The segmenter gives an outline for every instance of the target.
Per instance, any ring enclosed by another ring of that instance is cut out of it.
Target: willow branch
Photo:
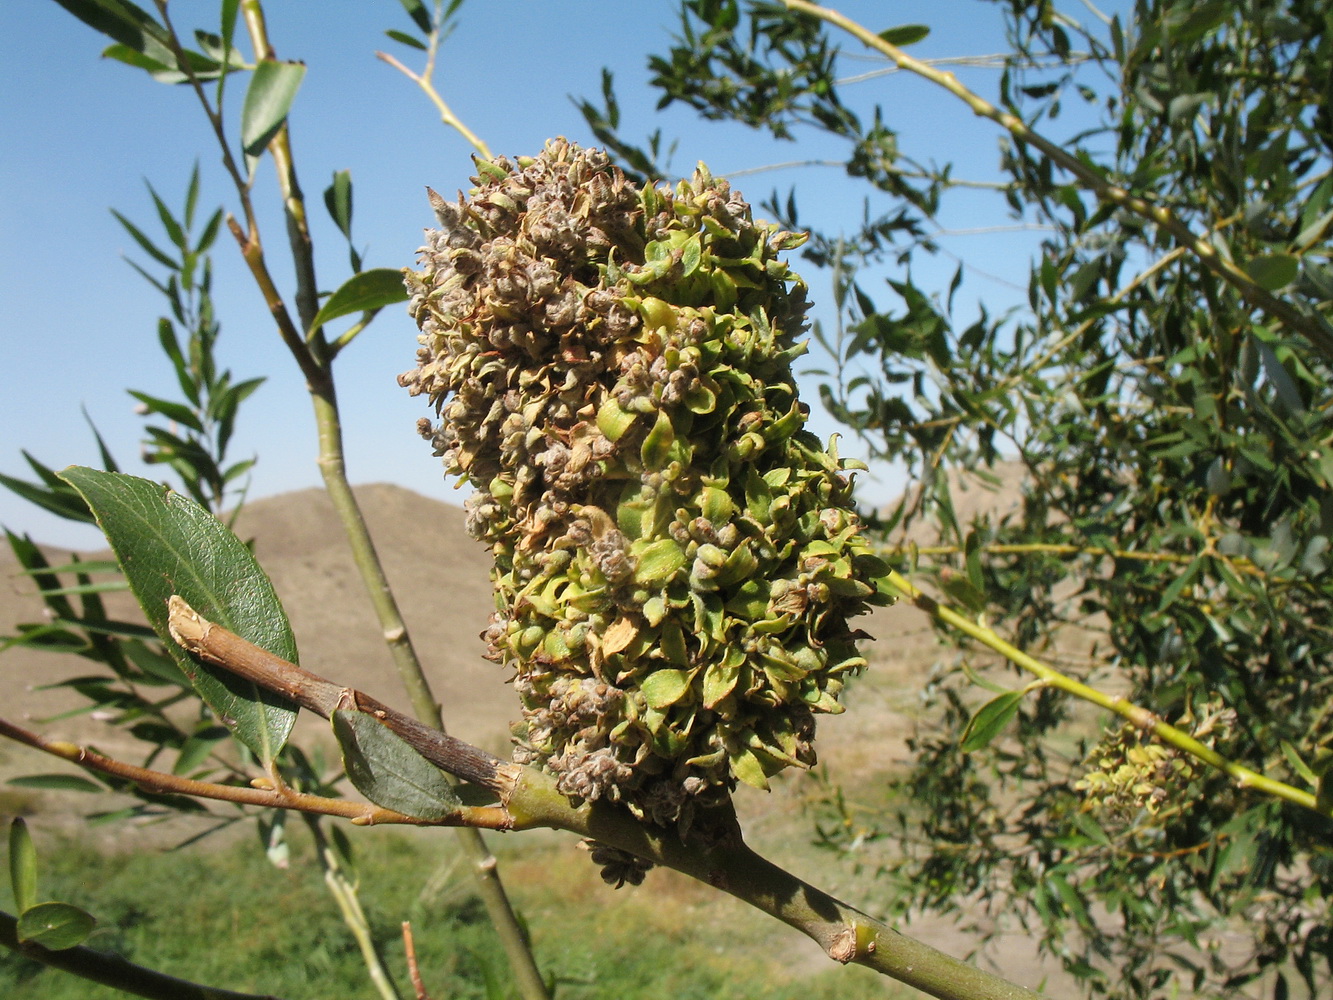
[[[249,787],[199,781],[122,762],[71,742],[51,740],[0,717],[0,736],[63,759],[89,771],[128,781],[146,792],[157,794],[172,794],[232,803],[339,817],[364,826],[388,824],[424,826],[464,826],[505,829],[507,822],[504,812],[493,807],[462,806],[457,814],[437,820],[425,820],[371,804],[313,795],[278,786],[271,779],[259,778]]]
[[[255,231],[255,215],[250,194],[250,186],[234,157],[226,135],[225,122],[221,112],[219,91],[219,106],[215,107],[204,91],[202,83],[195,72],[169,16],[167,0],[154,0],[166,32],[168,44],[177,60],[178,67],[185,75],[202,107],[219,146],[223,165],[237,191],[246,221],[246,228]]]
[[[199,616],[178,596],[170,601],[169,624],[174,638],[189,652],[321,714],[353,705],[369,711],[439,768],[497,791],[510,829],[552,828],[573,832],[691,876],[766,912],[817,941],[833,961],[861,964],[945,1000],[1037,1000],[1037,994],[930,948],[800,879],[755,853],[745,844],[729,806],[713,811],[710,819],[723,833],[710,847],[682,841],[675,829],[644,824],[625,809],[602,802],[575,804],[557,789],[554,777],[537,769],[505,762],[383,706],[365,694],[341,686],[279,658]]]
[[[41,964],[126,993],[151,1000],[279,1000],[276,996],[241,993],[202,985],[178,978],[132,963],[118,955],[103,952],[84,946],[55,951],[33,943],[19,943],[16,917],[0,911],[0,946]]]
[[[318,311],[318,288],[315,272],[313,249],[304,197],[297,178],[291,146],[288,120],[284,120],[267,148],[273,159],[282,196],[290,246],[296,278],[296,306],[302,329],[309,335],[317,332],[309,330],[311,323]],[[243,0],[241,10],[257,59],[276,60],[276,54],[269,40],[262,6],[259,0]]]
[[[220,151],[224,168],[234,183],[244,220],[244,226],[229,214],[226,221],[228,228],[237,242],[242,256],[274,320],[284,344],[292,354],[308,383],[313,386],[327,378],[292,319],[283,298],[268,268],[249,184],[232,154],[220,108],[215,108],[205,93],[201,82],[194,72],[168,14],[167,0],[156,0],[156,5],[166,30],[169,44],[200,103],[211,126]],[[265,59],[266,49],[256,48],[256,58]],[[247,0],[247,20],[249,6],[257,6],[253,0]]]
[[[1068,543],[992,543],[979,546],[980,551],[988,555],[1044,555],[1089,557],[1177,565],[1187,565],[1196,561],[1199,555],[1183,553],[1134,551],[1095,546],[1087,546]],[[911,555],[933,556],[962,554],[963,546],[953,545],[920,546],[913,544],[894,544],[879,549],[884,555],[892,557]],[[1223,560],[1231,570],[1237,573],[1268,578],[1269,574],[1249,559],[1242,557],[1224,557],[1211,550],[1204,554]]]
[[[965,87],[952,72],[941,71],[915,58],[835,10],[804,0],[783,0],[789,9],[811,15],[850,33],[868,47],[884,55],[900,68],[929,80],[961,100],[977,115],[999,124],[1017,140],[1039,149],[1049,160],[1073,176],[1077,182],[1103,202],[1117,206],[1151,222],[1170,234],[1180,246],[1185,247],[1209,270],[1231,286],[1251,305],[1282,321],[1290,329],[1303,335],[1327,358],[1333,358],[1333,335],[1315,318],[1303,314],[1290,303],[1268,292],[1167,207],[1157,204],[1109,181],[1098,169],[1034,130],[1017,116],[1002,110]]]
[[[420,74],[414,72],[389,53],[379,51],[375,52],[376,57],[405,75],[421,89],[436,108],[443,124],[455,130],[486,159],[492,159],[492,154],[487,144],[464,124],[434,87],[432,77],[438,31],[432,33],[431,49],[426,70]]]
[[[511,783],[513,765],[394,709],[361,692],[332,683],[245,640],[226,629],[203,618],[180,597],[173,595],[168,603],[169,627],[176,642],[190,653],[281,695],[328,720],[337,710],[352,710],[371,714],[434,765],[462,779],[502,793]]]
[[[1182,730],[1167,723],[1154,713],[1119,696],[1109,695],[1072,678],[1010,644],[995,632],[927,595],[896,571],[890,571],[886,579],[890,588],[936,620],[959,630],[1038,678],[1045,684],[1115,713],[1139,728],[1227,775],[1241,788],[1253,788],[1333,819],[1333,806],[1318,806],[1315,794],[1302,790],[1253,770],[1226,757]]]

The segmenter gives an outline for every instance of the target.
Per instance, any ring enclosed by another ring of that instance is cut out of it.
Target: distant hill
[[[481,658],[485,647],[479,638],[493,608],[487,551],[465,533],[463,510],[393,485],[373,484],[355,488],[400,607],[452,733],[508,757],[508,725],[518,712],[505,670]],[[253,539],[256,555],[273,582],[296,632],[302,665],[336,682],[355,687],[406,711],[409,707],[331,504],[322,489],[310,489],[253,501],[243,509],[236,528],[242,539]],[[87,705],[83,699],[67,691],[35,688],[100,669],[73,657],[12,649],[0,654],[0,713],[23,718],[42,718]],[[867,645],[876,673],[896,675],[910,683],[924,675],[937,650],[923,617],[906,607],[878,612],[857,624],[888,643]],[[7,546],[0,553],[0,634],[10,632],[16,622],[40,620],[41,607],[28,580],[16,574]],[[1013,510],[1020,498],[1018,466],[1004,466],[1002,484],[997,491],[976,482],[958,484],[954,502],[964,523],[976,512]],[[47,736],[113,746],[124,736],[82,714],[41,726]],[[856,744],[883,724],[877,711],[822,725],[822,747]],[[107,598],[112,616],[141,621],[139,609],[126,593]],[[847,702],[876,699],[854,685]],[[325,724],[313,719],[304,721],[307,733]],[[919,542],[929,541],[920,527],[910,534]],[[52,551],[52,561],[64,560],[66,553]]]

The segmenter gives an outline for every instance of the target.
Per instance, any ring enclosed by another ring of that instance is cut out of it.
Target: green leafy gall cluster
[[[804,238],[752,220],[749,204],[703,167],[674,189],[635,188],[603,153],[555,140],[536,158],[480,160],[471,195],[450,203],[431,192],[440,228],[429,232],[417,272],[407,272],[412,311],[421,329],[417,368],[399,379],[413,394],[427,394],[443,422],[419,421],[449,471],[477,488],[467,503],[467,528],[493,551],[497,610],[485,635],[492,658],[513,669],[525,716],[515,728],[516,760],[545,767],[574,799],[621,801],[652,822],[688,824],[696,806],[721,802],[738,780],[761,787],[781,768],[813,763],[814,712],[836,712],[845,675],[865,665],[846,619],[884,601],[875,584],[885,565],[870,552],[851,507],[849,465],[807,431],[790,364],[803,350],[805,286],[777,255]]]

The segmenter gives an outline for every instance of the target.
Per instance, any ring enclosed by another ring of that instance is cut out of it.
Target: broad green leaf
[[[69,904],[46,901],[23,911],[18,918],[16,930],[19,943],[37,944],[54,952],[75,947],[85,941],[96,925],[96,920],[84,910]]]
[[[675,431],[670,417],[665,409],[660,409],[653,427],[646,436],[641,446],[640,453],[643,464],[650,470],[660,469],[667,463],[671,447],[675,441]]]
[[[297,656],[293,634],[273,588],[247,547],[203,507],[163,486],[140,478],[72,466],[61,473],[92,509],[151,625],[213,713],[267,766],[288,739],[297,711],[288,701],[216,667],[199,662],[184,652],[170,637],[167,627],[167,598],[177,593],[203,616],[282,658],[294,662]]]
[[[377,805],[422,819],[440,819],[456,813],[461,805],[444,773],[422,757],[405,741],[369,713],[337,709],[332,718],[333,731],[342,751],[344,765],[349,779],[360,792]]]
[[[1273,253],[1251,258],[1244,266],[1244,270],[1255,282],[1268,291],[1275,291],[1289,285],[1296,278],[1299,267],[1299,258],[1291,254],[1283,253]]]
[[[241,139],[243,149],[248,156],[259,157],[284,123],[306,71],[304,64],[262,59],[256,66],[246,93],[242,110]]]
[[[16,817],[11,823],[9,835],[9,861],[11,889],[17,910],[21,913],[35,905],[37,900],[37,860],[35,848],[25,821],[22,817]]]
[[[899,26],[880,32],[878,37],[892,45],[899,47],[907,46],[925,39],[930,33],[930,29],[927,25],[915,24],[908,24]]]
[[[408,297],[401,271],[388,268],[377,268],[364,271],[353,276],[328,297],[310,325],[312,330],[331,320],[345,315],[378,309],[393,304],[406,301]]]
[[[649,706],[659,709],[665,708],[678,702],[690,688],[690,675],[685,670],[675,669],[659,669],[648,675],[642,682],[641,690]]]
[[[966,754],[983,748],[995,739],[1016,713],[1025,695],[1025,691],[1008,691],[984,704],[969,721],[963,732],[960,748]]]
[[[600,406],[597,415],[597,424],[600,431],[610,440],[614,442],[619,440],[634,423],[637,415],[621,408],[613,396],[609,394]]]

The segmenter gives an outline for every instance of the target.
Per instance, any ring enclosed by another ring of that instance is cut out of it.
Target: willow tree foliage
[[[1324,806],[1333,694],[1329,536],[1333,529],[1329,224],[1333,224],[1333,13],[1309,0],[1241,2],[1139,1],[1115,14],[1042,0],[973,5],[975,16],[1003,18],[1009,42],[994,94],[979,94],[901,51],[926,33],[911,26],[858,37],[814,5],[688,0],[673,47],[650,62],[664,104],[685,103],[706,118],[737,121],[796,143],[816,130],[845,143],[846,174],[864,182],[870,213],[858,233],[821,232],[819,218],[797,217],[801,188],[766,205],[785,226],[814,228],[805,259],[830,271],[845,330],[823,338],[838,367],[822,388],[825,404],[881,458],[904,462],[923,487],[884,518],[890,533],[926,523],[941,545],[910,552],[909,568],[1027,652],[1081,651],[1068,673],[1140,705],[1236,762],[1310,789]],[[867,818],[837,794],[820,832],[829,845],[877,866],[898,905],[944,911],[979,929],[1009,922],[1028,929],[1096,994],[1147,998],[1181,986],[1198,990],[1328,988],[1333,941],[1327,907],[1333,884],[1328,817],[1260,795],[1119,717],[1088,719],[1063,692],[1043,684],[996,698],[977,720],[973,640],[945,626],[946,654],[904,772],[892,774],[896,805]],[[954,290],[914,281],[910,262],[935,250],[925,235],[954,190],[954,173],[901,156],[895,125],[895,81],[846,84],[843,54],[878,44],[885,57],[956,94],[960,118],[976,112],[996,122],[1003,198],[1014,217],[1050,227],[1031,268],[1026,308],[1001,320],[953,312]],[[960,524],[950,485],[1011,459],[1022,463],[1022,507]],[[618,110],[608,81],[604,104],[584,103],[585,116],[630,166],[652,172],[661,138],[640,149],[616,133]],[[1073,107],[1092,125],[1071,138],[1064,123]],[[992,730],[1013,714],[1000,739],[976,739],[978,720]]]

